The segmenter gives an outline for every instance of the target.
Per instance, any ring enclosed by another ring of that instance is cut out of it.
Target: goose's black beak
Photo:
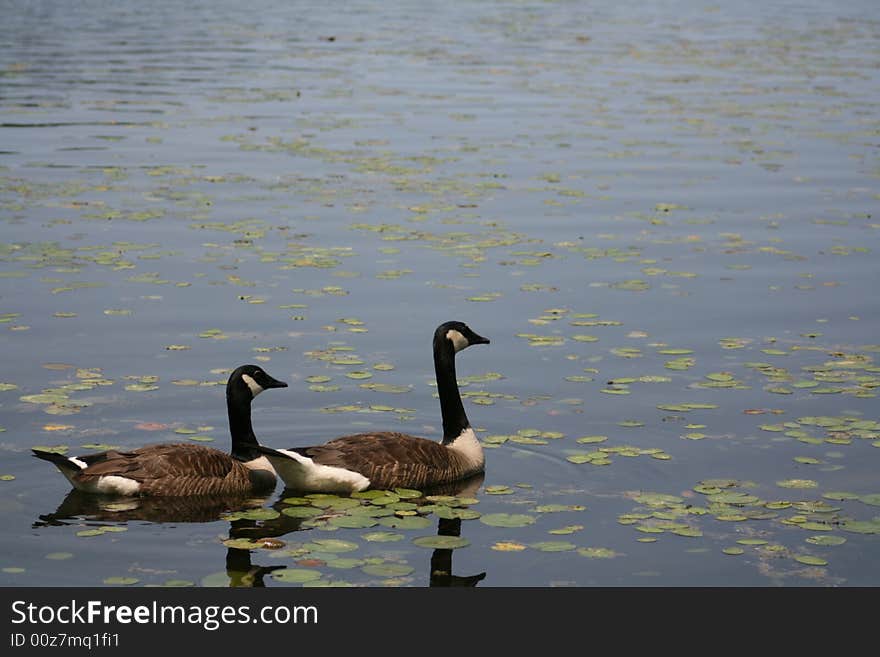
[[[264,383],[261,382],[262,387],[267,389],[272,388],[281,388],[288,387],[288,383],[272,378],[267,375],[267,379]]]
[[[473,336],[469,338],[469,342],[471,345],[478,344],[490,344],[490,339],[486,338],[475,333],[473,333]]]

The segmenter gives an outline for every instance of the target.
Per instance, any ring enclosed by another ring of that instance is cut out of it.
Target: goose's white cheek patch
[[[255,397],[265,390],[264,388],[257,383],[255,379],[245,373],[243,376],[242,374],[242,379],[250,389],[253,397]]]
[[[454,329],[450,329],[446,334],[446,338],[450,340],[453,344],[454,350],[456,353],[464,349],[469,346],[468,340],[458,331]]]

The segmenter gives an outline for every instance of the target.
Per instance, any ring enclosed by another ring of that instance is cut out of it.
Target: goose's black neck
[[[241,389],[230,386],[227,390],[227,407],[232,448],[231,452],[233,456],[247,460],[252,452],[251,447],[258,444],[251,422],[251,397],[249,393]]]
[[[444,337],[438,337],[434,342],[434,356],[435,372],[440,402],[443,427],[443,444],[449,444],[459,436],[470,425],[463,406],[457,382],[455,367],[455,352],[452,343]]]

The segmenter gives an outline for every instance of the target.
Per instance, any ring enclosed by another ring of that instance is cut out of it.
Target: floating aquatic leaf
[[[858,498],[863,503],[873,506],[880,506],[880,493],[875,493],[873,494],[863,495]]]
[[[313,581],[319,579],[322,575],[320,571],[307,569],[295,568],[288,568],[286,569],[273,571],[271,575],[273,579],[287,583],[303,583]]]
[[[73,557],[73,553],[67,552],[54,552],[45,555],[45,558],[51,560],[66,560]]]
[[[522,544],[511,541],[500,541],[492,545],[491,549],[498,551],[511,552],[517,552],[525,550],[526,546]]]
[[[691,527],[679,527],[671,530],[671,533],[677,535],[687,537],[700,537],[704,535],[699,529]]]
[[[396,494],[400,499],[412,499],[419,498],[423,496],[422,492],[414,489],[400,488],[395,488],[392,493]]]
[[[423,529],[430,526],[431,522],[428,518],[417,516],[407,516],[403,517],[389,516],[379,518],[379,524],[390,528],[407,529]]]
[[[543,541],[529,545],[534,549],[544,552],[558,552],[574,550],[577,546],[573,543],[566,541]]]
[[[377,525],[378,521],[374,518],[366,515],[348,515],[344,516],[331,517],[328,522],[332,526],[342,528],[348,528],[352,529],[361,528],[369,528]]]
[[[293,506],[282,509],[281,513],[287,516],[295,518],[309,518],[321,515],[325,512],[321,509],[320,509],[309,506]]]
[[[825,493],[821,496],[827,499],[836,500],[840,501],[857,499],[860,497],[857,494],[848,492],[832,491]]]
[[[533,516],[521,514],[493,513],[484,515],[480,517],[480,521],[489,526],[510,528],[517,527],[522,527],[533,524],[537,518]]]
[[[788,479],[790,480],[777,481],[775,485],[786,488],[795,488],[799,489],[814,488],[819,485],[816,481],[804,479]]]
[[[413,539],[413,543],[421,547],[436,549],[454,549],[468,546],[470,544],[468,540],[457,536],[435,535],[437,536],[430,536],[420,537]]]
[[[606,548],[584,547],[577,550],[579,555],[590,558],[613,558],[619,556],[614,550]]]
[[[724,554],[736,556],[734,555],[740,555],[744,553],[743,549],[739,547],[727,547],[722,550]]]
[[[568,511],[583,511],[586,507],[579,505],[549,504],[544,505],[540,505],[534,508],[534,511],[540,513],[550,513]]]
[[[806,542],[817,545],[826,546],[835,546],[843,544],[848,540],[844,537],[835,535],[816,535],[807,538]]]
[[[394,542],[402,540],[406,537],[402,534],[393,532],[381,531],[376,531],[361,535],[362,538],[370,542]]]
[[[825,566],[829,563],[824,559],[818,557],[810,555],[795,555],[795,560],[802,564],[816,566]]]
[[[508,486],[502,485],[495,485],[493,486],[488,486],[484,489],[485,493],[489,494],[498,495],[502,495],[513,494],[514,491]]]
[[[381,577],[401,577],[411,574],[415,570],[411,566],[404,564],[384,562],[384,563],[364,565],[361,569],[365,574]]]
[[[89,529],[87,530],[81,530],[76,532],[76,535],[82,537],[89,537],[101,535],[105,533],[102,529]]]
[[[222,519],[229,521],[244,519],[251,520],[271,520],[280,517],[280,513],[276,510],[271,508],[259,508],[233,512],[222,516]]]
[[[753,504],[759,502],[759,498],[755,496],[740,492],[730,491],[727,491],[709,495],[708,499],[712,502],[735,505],[744,505]]]
[[[313,551],[337,553],[341,553],[353,551],[358,548],[358,544],[350,541],[335,539],[314,539],[313,541],[306,543],[303,547]]]
[[[130,585],[138,583],[140,581],[138,578],[130,577],[118,576],[113,577],[104,578],[103,583],[109,585]]]
[[[10,474],[2,474],[4,475],[0,475],[0,481],[11,481],[15,479],[15,476]]]

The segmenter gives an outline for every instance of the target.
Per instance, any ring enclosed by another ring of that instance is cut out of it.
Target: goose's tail
[[[303,492],[324,493],[349,493],[366,489],[370,484],[370,480],[362,474],[337,465],[324,465],[316,462],[315,458],[302,453],[308,449],[311,454],[316,448],[277,449],[258,445],[253,447],[266,456],[274,468],[276,473],[283,481],[286,488]]]
[[[71,458],[55,452],[51,452],[32,448],[33,456],[50,462],[57,466],[60,471],[66,475],[71,475],[77,473],[85,467],[85,464],[79,463],[75,460]]]

